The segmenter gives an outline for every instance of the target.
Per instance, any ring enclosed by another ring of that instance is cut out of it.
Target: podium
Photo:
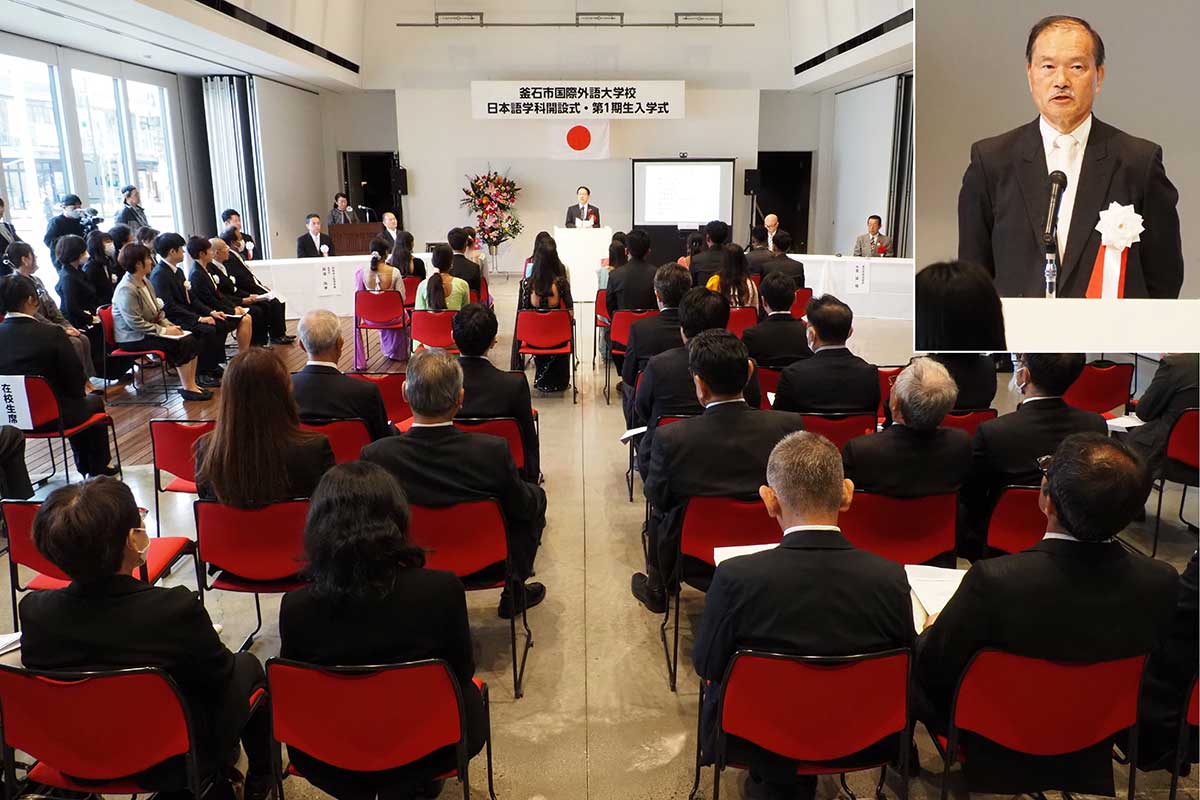
[[[333,242],[334,253],[338,256],[349,255],[359,255],[369,253],[369,246],[371,241],[382,232],[383,228],[381,221],[371,223],[337,224],[329,226],[328,232]]]
[[[579,228],[569,227],[555,227],[553,233],[557,247],[559,258],[568,269],[568,275],[571,285],[571,292],[575,302],[593,302],[598,287],[597,273],[601,266],[602,260],[608,258],[608,249],[612,239],[612,230],[608,227]]]

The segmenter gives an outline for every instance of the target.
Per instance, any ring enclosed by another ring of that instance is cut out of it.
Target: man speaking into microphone
[[[999,295],[1006,297],[1044,297],[1047,291],[1043,234],[1048,222],[1052,194],[1059,193],[1057,223],[1050,254],[1056,259],[1058,297],[1178,298],[1184,267],[1177,209],[1178,192],[1165,173],[1161,146],[1133,136],[1094,118],[1091,108],[1104,80],[1105,47],[1099,34],[1083,18],[1051,15],[1032,27],[1026,44],[1027,80],[1039,118],[1006,133],[974,143],[958,199],[959,259],[982,265],[992,276]],[[1141,220],[1141,236],[1114,260],[1102,252],[1101,213],[1123,220]],[[1050,173],[1062,172],[1066,186],[1051,186]]]

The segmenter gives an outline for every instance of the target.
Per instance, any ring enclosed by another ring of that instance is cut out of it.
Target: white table
[[[1143,299],[1117,299],[1107,300],[1076,298],[1002,298],[1008,349],[1013,352],[1193,352],[1200,350],[1200,299],[1163,300]]]
[[[816,254],[789,254],[789,258],[805,264],[805,286],[812,289],[815,297],[826,293],[834,295],[851,307],[856,318],[875,318],[913,320],[914,295],[914,260],[905,258],[869,258]]]
[[[340,316],[352,316],[354,312],[354,295],[356,288],[356,271],[369,267],[370,255],[352,255],[323,258],[294,258],[249,261],[247,265],[258,278],[286,301],[286,314],[289,319],[297,319],[309,310],[326,309]],[[429,271],[431,267],[431,255],[427,253],[414,253],[415,257],[421,258]],[[331,269],[336,281],[336,289],[328,286],[327,268]]]
[[[577,302],[593,302],[598,288],[597,279],[602,260],[608,258],[608,249],[612,239],[612,229],[608,227],[589,228],[555,227],[553,234],[560,259],[568,270],[568,276],[571,283],[571,293]]]

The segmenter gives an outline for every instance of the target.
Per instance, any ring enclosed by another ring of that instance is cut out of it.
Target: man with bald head
[[[1183,281],[1183,261],[1177,208],[1178,193],[1166,175],[1161,146],[1118,130],[1093,116],[1093,104],[1105,77],[1105,47],[1100,35],[1084,19],[1056,14],[1034,24],[1026,44],[1026,77],[1038,118],[1008,132],[973,144],[959,197],[959,259],[982,265],[992,276],[999,295],[1009,297],[1043,297],[1045,292],[1043,232],[1049,209],[1049,173],[1061,170],[1066,176],[1053,246],[1058,260],[1057,295],[1065,297],[1177,298]],[[1114,202],[1131,207],[1144,221],[1140,241],[1133,243],[1119,269],[1105,269],[1100,250],[1099,214]]]
[[[774,237],[779,228],[779,220],[776,214],[772,213],[765,216],[762,224],[766,228],[768,249],[775,250],[774,243]]]

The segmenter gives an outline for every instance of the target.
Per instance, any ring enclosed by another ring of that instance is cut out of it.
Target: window
[[[161,87],[129,80],[126,85],[130,129],[136,161],[136,176],[132,182],[139,187],[141,202],[150,225],[161,231],[177,229],[174,201],[174,184],[169,153],[169,134],[167,122],[166,90]]]
[[[119,104],[117,78],[73,69],[71,75],[75,96],[79,130],[86,173],[86,193],[85,206],[95,207],[108,225],[124,204],[120,190],[128,181],[125,167],[126,147],[118,115]]]

